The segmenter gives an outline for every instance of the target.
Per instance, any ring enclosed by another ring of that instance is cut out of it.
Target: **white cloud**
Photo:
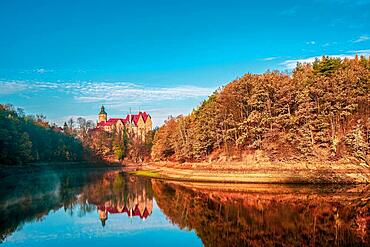
[[[309,41],[305,43],[308,45],[315,45],[317,43],[314,41]]]
[[[286,69],[291,70],[295,68],[297,63],[310,63],[314,62],[316,58],[321,58],[321,56],[315,56],[311,57],[303,58],[299,59],[295,59],[287,60],[279,64],[281,65]],[[343,59],[346,58],[354,58],[357,53],[360,57],[362,55],[366,56],[369,56],[370,54],[370,50],[359,50],[357,51],[348,51],[348,52],[344,54],[330,55],[327,57],[335,57]]]
[[[29,87],[28,86],[24,81],[0,81],[0,95],[5,95],[17,93],[25,90]]]
[[[285,69],[289,69],[290,70],[295,68],[298,62],[299,63],[311,63],[317,58],[315,57],[308,57],[310,58],[299,59],[295,59],[287,60],[281,63],[280,65],[282,65]]]
[[[214,90],[214,88],[210,88],[191,86],[163,87],[146,87],[134,84],[121,82],[111,83],[102,82],[100,83],[85,83],[77,85],[67,85],[74,88],[76,94],[75,99],[80,102],[91,103],[93,102],[106,103],[113,105],[129,101],[146,103],[147,102],[169,100],[180,100],[190,98],[204,97],[210,95]]]
[[[37,97],[43,97],[49,99],[56,96],[61,99],[65,97],[73,100],[74,104],[79,104],[85,107],[97,107],[104,104],[112,114],[123,115],[127,113],[131,106],[133,111],[137,111],[140,106],[142,110],[147,111],[155,117],[155,125],[159,125],[170,115],[176,116],[181,113],[188,113],[191,109],[193,104],[185,105],[176,105],[178,101],[194,102],[195,105],[205,98],[212,94],[216,88],[193,86],[165,86],[161,87],[147,86],[126,82],[54,82],[32,81],[0,81],[0,94],[13,94],[19,97],[29,97],[31,101],[37,94]],[[77,115],[63,115],[63,117],[51,118],[52,122],[56,122],[61,125],[71,116],[77,119]],[[87,119],[96,120],[96,115],[84,115]],[[159,107],[156,109],[149,109],[154,107]]]
[[[359,37],[355,40],[354,39],[353,43],[365,42],[364,41],[370,40],[370,37],[366,35],[363,35]]]
[[[368,56],[370,53],[370,49],[364,49],[362,50],[354,50],[347,52],[350,53],[354,53],[360,55]]]
[[[338,44],[338,42],[327,42],[323,44],[322,47],[326,47],[333,46]]]
[[[21,74],[36,74],[34,73],[40,74],[51,73],[55,71],[52,69],[41,68],[37,68],[35,69],[29,69],[20,71]]]
[[[138,101],[142,102],[166,100],[178,100],[208,96],[216,89],[213,88],[193,86],[159,87],[149,87],[137,84],[125,82],[50,82],[28,81],[0,81],[0,85],[1,93],[6,94],[10,94],[25,90],[32,90],[32,92],[51,90],[58,90],[73,95],[76,100],[80,102],[106,102],[110,103],[126,101]]]
[[[265,57],[267,58],[263,58],[260,60],[266,61],[270,61],[278,59],[280,57]]]

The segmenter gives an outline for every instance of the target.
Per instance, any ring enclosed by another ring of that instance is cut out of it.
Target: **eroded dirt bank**
[[[365,166],[349,162],[317,163],[301,162],[279,163],[258,163],[236,162],[214,163],[182,163],[182,164],[171,162],[155,162],[142,165],[137,172],[133,172],[139,175],[154,177],[158,177],[166,179],[184,181],[220,182],[233,183],[239,182],[242,183],[332,183],[370,183],[370,169]]]

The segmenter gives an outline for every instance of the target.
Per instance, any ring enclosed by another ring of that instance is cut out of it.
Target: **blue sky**
[[[50,246],[58,247],[71,246],[87,246],[92,247],[99,246],[125,246],[129,245],[147,247],[149,242],[153,246],[174,246],[174,242],[178,246],[202,246],[202,242],[196,234],[194,230],[181,229],[170,221],[158,207],[155,201],[152,214],[144,221],[138,217],[128,217],[126,213],[120,214],[109,214],[104,228],[102,227],[97,210],[87,213],[81,217],[79,213],[78,205],[73,208],[73,214],[68,216],[69,210],[65,211],[63,207],[54,212],[51,212],[41,220],[36,220],[25,225],[8,237],[2,245],[9,246],[23,246],[30,247],[35,246],[39,247]],[[177,239],[181,239],[180,243]]]
[[[105,105],[110,116],[120,116],[139,109],[145,110],[151,114],[156,125],[160,125],[168,115],[187,114],[218,87],[248,72],[261,73],[269,69],[291,70],[298,61],[312,61],[314,57],[324,55],[347,57],[357,53],[370,55],[370,0],[256,1],[212,1],[198,0],[176,1],[108,1],[87,0],[39,1],[1,0],[0,5],[0,103],[10,103],[25,109],[27,113],[44,113],[50,121],[60,124],[72,116],[82,116],[95,121],[101,103]]]

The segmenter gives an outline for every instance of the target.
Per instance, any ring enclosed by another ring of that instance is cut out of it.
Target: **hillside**
[[[23,164],[32,162],[65,161],[80,161],[84,159],[85,151],[80,141],[72,135],[67,134],[55,125],[49,125],[44,116],[26,116],[21,108],[16,110],[10,105],[0,105],[0,164],[5,165],[12,165]]]
[[[298,64],[291,75],[275,71],[262,74],[247,74],[231,82],[214,93],[189,115],[170,119],[158,130],[155,136],[152,151],[152,160],[157,161],[198,162],[212,162],[245,161],[257,156],[268,162],[303,161],[316,162],[339,162],[343,160],[368,166],[370,162],[370,58],[357,57],[353,59],[346,59],[323,57],[310,64]]]

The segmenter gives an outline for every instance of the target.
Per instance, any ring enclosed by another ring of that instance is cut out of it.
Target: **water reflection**
[[[145,221],[152,213],[153,207],[153,195],[151,187],[151,183],[149,179],[136,177],[127,175],[119,171],[94,170],[74,171],[61,171],[49,170],[44,172],[32,175],[25,176],[20,179],[8,178],[1,180],[0,199],[0,243],[15,231],[22,228],[24,224],[40,221],[48,215],[50,211],[56,211],[62,208],[68,216],[77,213],[79,217],[83,217],[87,214],[96,211],[96,217],[99,217],[103,227],[107,222],[110,214],[122,214],[126,213],[128,217],[138,217]]]
[[[109,214],[127,214],[128,217],[138,217],[143,220],[147,219],[151,215],[153,208],[153,194],[151,186],[151,182],[149,179],[127,175],[123,173],[106,173],[100,181],[87,187],[82,193],[83,199],[97,206],[98,214],[103,226],[105,226]]]
[[[188,183],[172,183],[157,181],[153,181],[153,188],[158,205],[173,223],[184,229],[194,229],[205,246],[342,246],[368,246],[370,233],[370,223],[369,186],[364,186],[335,188],[327,187],[292,187],[273,185],[239,185]]]
[[[133,228],[145,237],[151,237],[161,245],[173,245],[175,240],[165,242],[171,238],[182,238],[182,245],[200,245],[199,238],[205,246],[316,246],[368,246],[370,233],[370,187],[365,185],[358,186],[324,187],[269,185],[182,183],[161,181],[128,175],[119,171],[82,170],[84,172],[49,171],[15,180],[10,178],[2,179],[0,193],[0,234],[2,241],[13,234],[23,232],[22,226],[37,224],[40,220],[51,217],[50,212],[65,211],[57,217],[72,217],[72,221],[77,221],[74,215],[80,218],[94,217],[94,225],[75,225],[76,230],[99,227],[101,231],[108,227],[110,231],[122,231],[122,228],[113,228],[115,216],[124,216],[132,221],[124,221],[120,218],[120,224],[133,224],[137,226]],[[90,231],[89,239],[93,239],[95,243],[109,232]],[[145,232],[140,222],[147,226],[153,224],[159,237],[153,232]],[[61,232],[67,231],[68,226],[61,224],[57,230]],[[47,229],[49,222],[42,222]],[[41,230],[36,227],[35,234]],[[113,240],[119,243],[119,237]],[[56,238],[64,238],[61,234]],[[199,237],[198,241],[195,234]]]
[[[84,201],[79,201],[77,195],[82,191],[84,186],[99,180],[102,176],[103,172],[94,171],[92,170],[85,173],[48,170],[49,171],[42,172],[35,174],[27,174],[20,177],[6,177],[1,179],[0,200],[0,243],[9,235],[27,223],[35,221],[39,221],[47,215],[50,211],[54,211],[63,208],[67,211],[72,209],[75,204],[80,203],[82,210],[82,214],[93,210],[93,207]]]

